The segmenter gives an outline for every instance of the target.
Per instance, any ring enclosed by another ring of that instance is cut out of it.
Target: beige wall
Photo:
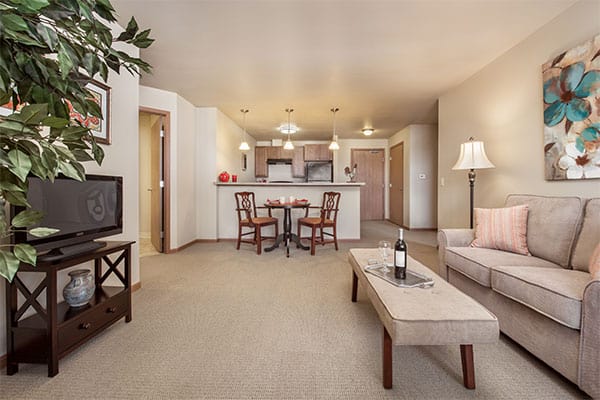
[[[150,220],[151,200],[151,193],[148,189],[152,187],[151,176],[151,114],[141,113],[139,115],[139,232],[141,238],[150,238],[151,226]]]
[[[217,115],[218,109],[210,107],[196,108],[195,112],[196,116],[196,133],[197,137],[196,152],[197,159],[196,170],[196,184],[197,190],[196,194],[197,204],[196,237],[199,239],[205,239],[212,240],[217,238],[217,188],[214,183],[217,178]]]
[[[411,229],[435,229],[437,225],[437,163],[438,151],[437,146],[438,134],[436,125],[413,124],[408,126],[391,137],[388,142],[390,148],[402,142],[404,143],[404,204],[403,209],[404,225]]]
[[[243,129],[223,113],[217,109],[217,172],[227,171],[230,175],[237,174],[239,182],[255,182],[254,169],[254,148],[256,144],[255,140],[250,134],[246,134],[246,140],[250,146],[250,150],[245,152],[247,159],[247,167],[246,171],[242,171],[242,153],[239,148],[243,135]]]
[[[600,1],[580,1],[522,42],[501,56],[465,82],[442,96],[439,101],[439,177],[445,184],[439,187],[438,202],[438,224],[440,228],[469,226],[469,194],[467,171],[455,171],[451,170],[458,156],[460,144],[472,136],[484,141],[487,155],[497,168],[477,171],[475,198],[475,207],[497,207],[502,205],[507,194],[514,193],[526,193],[552,195],[600,196],[600,180],[548,182],[544,179],[542,76],[541,65],[558,54],[590,39],[600,31]]]

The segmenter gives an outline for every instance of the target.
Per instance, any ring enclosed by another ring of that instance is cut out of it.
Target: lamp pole
[[[474,217],[474,188],[476,173],[475,174],[475,169],[471,168],[469,171],[468,176],[470,188],[470,229],[473,229]]]

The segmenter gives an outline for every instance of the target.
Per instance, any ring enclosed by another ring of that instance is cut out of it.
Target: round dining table
[[[263,206],[273,209],[283,209],[284,211],[283,233],[279,234],[275,242],[272,246],[264,249],[265,252],[269,252],[279,247],[279,246],[283,241],[285,243],[286,257],[289,257],[289,249],[290,241],[296,243],[297,247],[305,250],[309,250],[310,246],[304,246],[301,242],[299,237],[291,231],[292,224],[291,221],[291,209],[308,208],[311,204],[308,202],[302,202],[298,201],[282,203],[278,201],[266,201]]]

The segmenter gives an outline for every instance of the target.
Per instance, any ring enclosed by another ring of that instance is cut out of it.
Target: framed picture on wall
[[[71,120],[76,121],[82,125],[89,128],[98,143],[105,144],[111,144],[110,125],[110,94],[111,88],[103,83],[94,80],[85,86],[92,94],[92,98],[100,107],[102,112],[103,118],[101,119],[97,117],[89,116],[85,116],[75,110],[68,101],[66,102],[69,107]]]

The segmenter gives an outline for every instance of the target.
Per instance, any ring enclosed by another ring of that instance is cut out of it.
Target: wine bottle
[[[394,261],[394,274],[396,279],[406,279],[407,252],[407,247],[405,242],[403,238],[403,229],[399,227],[399,237],[395,244]]]

